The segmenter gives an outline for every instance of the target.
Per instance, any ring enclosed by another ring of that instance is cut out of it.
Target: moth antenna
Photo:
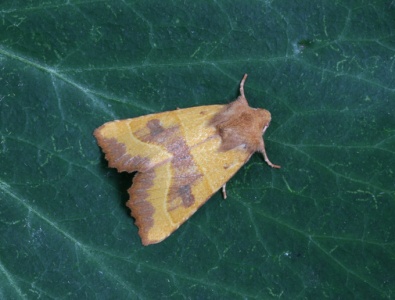
[[[240,84],[240,95],[244,98],[245,98],[244,89],[244,84],[248,75],[246,74],[245,74]]]

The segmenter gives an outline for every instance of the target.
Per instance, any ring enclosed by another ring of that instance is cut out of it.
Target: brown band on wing
[[[106,160],[109,162],[109,166],[118,170],[118,172],[132,172],[139,171],[144,172],[150,165],[148,157],[132,156],[127,152],[126,147],[124,143],[119,143],[116,138],[106,138],[101,135],[99,131],[95,131],[94,134],[97,140],[99,145],[104,151]]]
[[[149,231],[153,226],[154,224],[153,216],[155,209],[151,203],[146,200],[149,196],[147,191],[154,185],[155,172],[154,170],[143,173],[137,173],[133,179],[133,184],[128,190],[130,197],[129,201],[125,204],[131,209],[131,215],[135,218],[135,223],[139,229],[139,234],[142,239],[142,242],[145,246],[153,242],[149,240],[147,240]]]
[[[149,130],[149,134],[145,131],[138,131],[134,133],[135,136],[145,142],[159,145],[166,148],[166,149],[173,157],[171,161],[172,169],[172,180],[167,199],[170,210],[176,209],[180,205],[177,201],[177,198],[181,198],[182,204],[184,207],[188,207],[194,204],[195,200],[194,196],[192,193],[192,187],[203,175],[199,173],[198,169],[189,150],[179,126],[174,126],[167,128],[163,127],[158,119],[154,119],[147,122],[147,127]]]

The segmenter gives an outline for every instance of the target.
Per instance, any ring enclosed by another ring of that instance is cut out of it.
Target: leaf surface
[[[390,299],[394,298],[395,264],[395,88],[394,84],[395,44],[395,6],[392,1],[347,1],[293,2],[285,1],[199,1],[187,4],[175,1],[3,1],[0,5],[0,179],[0,297],[6,299],[26,298],[105,299],[171,299]],[[265,135],[266,149],[272,162],[283,166],[280,170],[271,170],[257,153],[227,184],[228,199],[223,201],[219,192],[170,237],[162,243],[147,247],[142,246],[125,203],[132,176],[109,169],[91,132],[104,122],[185,107],[228,103],[238,95],[239,83],[244,73],[250,74],[244,90],[251,106],[267,108],[272,114],[272,123]]]

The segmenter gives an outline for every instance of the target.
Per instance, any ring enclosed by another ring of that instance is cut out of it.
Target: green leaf
[[[2,1],[0,29],[0,299],[41,299],[54,298],[77,299],[269,299],[393,299],[395,291],[395,82],[395,5],[393,1],[189,1]],[[228,199],[223,201],[219,192],[172,235],[160,244],[143,247],[125,204],[133,176],[109,168],[92,134],[93,130],[107,121],[192,106],[228,103],[237,97],[239,83],[244,73],[250,74],[244,88],[251,106],[267,108],[272,114],[272,123],[265,135],[266,149],[272,162],[283,166],[278,170],[271,169],[257,153],[228,183]]]

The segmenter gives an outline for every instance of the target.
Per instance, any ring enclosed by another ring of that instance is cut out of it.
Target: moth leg
[[[262,140],[263,144],[261,149],[259,151],[263,154],[265,162],[270,166],[273,168],[281,168],[281,166],[277,165],[276,165],[272,163],[271,162],[268,157],[265,149],[265,145],[263,139]],[[265,126],[263,130],[263,135],[268,127],[268,124],[267,126]]]
[[[222,187],[222,192],[224,200],[225,199],[227,198],[226,187],[226,182]]]
[[[272,167],[273,168],[281,168],[281,166],[273,164],[274,163],[271,163],[267,156],[267,155],[265,151],[265,150],[264,148],[262,152],[264,156],[264,159],[268,165]]]
[[[247,74],[245,74],[240,84],[240,93],[241,97],[245,98],[244,91],[244,84],[246,80],[247,76]]]

